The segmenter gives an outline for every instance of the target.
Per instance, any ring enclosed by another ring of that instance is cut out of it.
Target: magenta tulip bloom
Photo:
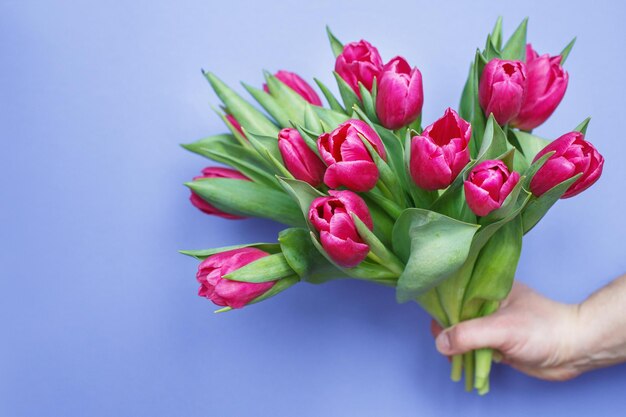
[[[235,129],[244,137],[245,137],[245,135],[242,128],[240,124],[234,116],[230,114],[226,114],[226,116],[225,116],[228,121],[233,127]]]
[[[488,160],[482,162],[473,168],[464,184],[465,196],[469,208],[478,216],[485,216],[494,210],[500,208],[504,202],[506,198],[511,192],[519,181],[520,177],[519,173],[515,172],[510,172],[505,164],[499,160]]]
[[[515,118],[520,112],[525,97],[527,80],[525,64],[519,61],[513,61],[493,59],[484,68],[481,76],[479,88],[479,103],[487,116],[493,113],[496,120],[500,125],[505,125]]]
[[[389,129],[398,129],[411,123],[416,120],[422,110],[423,100],[422,74],[416,67],[412,69],[404,58],[397,56],[384,66],[383,71],[378,84],[378,89],[376,103],[376,111],[379,119],[383,126]]]
[[[289,128],[285,128],[280,131],[278,137],[278,146],[286,167],[289,171],[296,179],[304,181],[315,187],[319,186],[322,183],[326,167],[322,161],[307,145],[297,129]]]
[[[194,181],[203,179],[204,178],[227,178],[245,180],[250,180],[238,171],[232,169],[219,167],[207,167],[202,170],[202,175],[193,178]],[[197,194],[193,191],[191,191],[190,202],[197,208],[207,214],[214,215],[228,219],[242,219],[243,217],[224,212],[218,209],[204,200]]]
[[[196,277],[200,285],[198,295],[207,298],[217,305],[222,306],[228,306],[232,308],[241,308],[254,299],[267,292],[277,281],[273,281],[258,283],[252,283],[229,280],[222,277],[252,262],[269,255],[269,254],[259,249],[247,247],[219,253],[210,256],[200,263]]]
[[[453,109],[448,108],[445,112],[443,117],[424,129],[421,135],[416,136],[411,139],[410,152],[410,173],[413,180],[420,188],[431,191],[448,187],[470,160],[470,154],[468,146],[471,135],[471,125],[460,117]]]
[[[519,114],[512,120],[511,125],[523,130],[531,130],[542,124],[555,110],[564,96],[568,83],[568,73],[561,67],[561,55],[551,57],[547,54],[540,56],[533,49],[529,43],[526,48],[527,89]]]
[[[322,102],[317,94],[310,85],[295,73],[283,70],[279,70],[274,76],[297,93],[305,100],[311,104],[318,106],[322,106]],[[266,84],[263,85],[264,90],[269,93],[269,90]]]
[[[354,191],[364,192],[372,189],[378,180],[379,172],[368,150],[359,135],[363,136],[367,140],[383,159],[387,159],[385,149],[379,136],[367,123],[356,119],[351,119],[339,125],[333,132],[321,134],[317,142],[320,155],[328,167],[324,176],[324,183],[331,188],[336,188],[343,186]]]
[[[555,152],[536,173],[530,183],[530,190],[536,196],[540,196],[558,184],[582,173],[582,176],[571,185],[561,198],[568,198],[576,195],[587,189],[597,181],[601,175],[604,163],[604,157],[595,149],[593,145],[585,140],[583,134],[579,132],[570,132],[560,137],[548,145],[536,155],[535,161],[547,153],[554,151]]]
[[[362,198],[350,191],[343,191],[329,190],[330,197],[317,197],[311,204],[309,212],[309,219],[314,228],[320,233],[321,245],[330,257],[339,265],[346,268],[354,267],[364,260],[369,252],[369,247],[359,235],[350,214],[353,213],[372,231],[373,223],[368,207]]]
[[[380,55],[377,49],[365,40],[360,40],[362,41],[349,43],[345,45],[343,51],[336,59],[335,70],[346,82],[361,99],[358,83],[361,82],[367,90],[371,90],[373,85],[373,80],[380,75],[383,65]]]

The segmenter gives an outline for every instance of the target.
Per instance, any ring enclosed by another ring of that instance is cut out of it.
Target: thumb
[[[500,350],[508,340],[509,334],[508,328],[499,324],[494,318],[494,315],[462,322],[440,333],[436,339],[436,346],[439,352],[445,355],[455,355],[481,348],[491,348]]]

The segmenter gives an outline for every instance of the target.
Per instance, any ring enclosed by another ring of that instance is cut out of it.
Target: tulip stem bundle
[[[329,106],[324,108],[316,91],[298,75],[287,71],[266,74],[264,87],[244,86],[263,111],[249,103],[212,73],[203,73],[223,104],[218,112],[230,132],[205,138],[183,147],[228,167],[207,167],[187,185],[191,189],[191,203],[203,212],[233,220],[248,217],[264,217],[287,225],[276,242],[246,244],[206,250],[181,251],[201,261],[197,271],[200,295],[223,307],[217,313],[237,309],[269,298],[300,282],[319,284],[333,279],[352,278],[394,287],[398,302],[416,301],[443,327],[494,313],[510,291],[522,248],[522,239],[560,198],[573,197],[591,186],[601,175],[604,159],[585,138],[589,119],[552,142],[530,133],[554,112],[564,95],[569,77],[562,67],[573,45],[573,40],[558,56],[538,55],[526,40],[526,19],[504,43],[500,18],[482,50],[476,51],[457,111],[449,107],[439,119],[421,128],[421,114],[424,101],[421,72],[398,55],[385,64],[376,48],[364,40],[343,44],[328,30],[335,61],[335,74],[340,100],[320,80],[315,80]],[[489,376],[494,352],[490,349],[481,349],[451,358],[451,379],[458,382],[465,376],[465,389],[483,394],[490,390]]]

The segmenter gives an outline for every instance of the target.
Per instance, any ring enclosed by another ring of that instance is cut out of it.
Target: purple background
[[[0,1],[0,313],[0,416],[23,416],[370,416],[615,415],[623,412],[626,365],[597,371],[563,384],[534,380],[504,366],[495,366],[491,394],[481,399],[448,380],[449,363],[436,352],[428,328],[429,320],[416,304],[396,305],[393,290],[355,281],[334,282],[323,286],[301,284],[271,301],[229,314],[213,315],[213,305],[196,296],[195,261],[176,253],[180,249],[274,240],[281,226],[261,219],[232,222],[204,215],[190,206],[184,183],[208,163],[176,146],[224,130],[209,106],[218,102],[199,70],[209,68],[233,86],[240,80],[261,85],[261,70],[287,69],[331,83],[332,56],[323,29],[327,22],[343,42],[365,38],[376,44],[385,60],[401,53],[422,70],[425,82],[424,121],[432,121],[449,105],[456,106],[471,58],[500,13],[504,17],[507,37],[522,18],[530,14],[529,38],[540,52],[558,52],[576,34],[579,39],[566,65],[571,77],[568,94],[554,116],[536,132],[552,139],[576,126],[586,115],[594,116],[587,135],[607,158],[604,175],[594,187],[576,199],[561,201],[526,239],[518,277],[544,293],[559,301],[576,302],[626,270],[623,239],[626,228],[624,182],[626,176],[624,127],[625,9],[621,3],[528,1],[509,6],[489,6],[489,2],[335,2],[228,1],[142,1]]]

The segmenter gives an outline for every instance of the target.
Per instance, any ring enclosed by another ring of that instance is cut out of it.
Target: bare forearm
[[[578,341],[577,354],[579,358],[577,366],[583,371],[626,362],[626,274],[592,294],[589,298],[579,305],[578,312],[578,325],[573,339]]]

